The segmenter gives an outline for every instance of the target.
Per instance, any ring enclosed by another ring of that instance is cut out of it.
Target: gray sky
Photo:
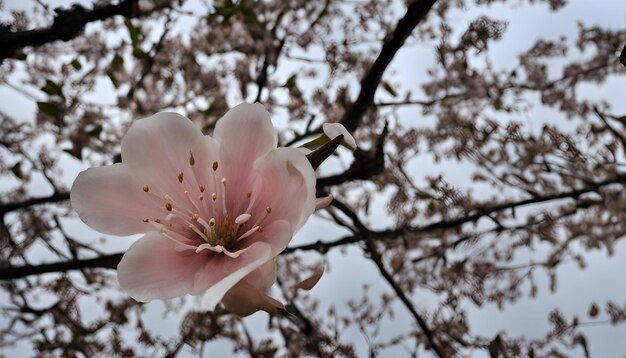
[[[626,304],[626,244],[619,242],[614,256],[608,257],[605,251],[590,252],[587,256],[588,268],[583,271],[573,264],[564,264],[559,269],[559,285],[556,293],[549,293],[547,277],[538,270],[536,276],[540,289],[537,299],[524,298],[500,311],[492,304],[479,309],[467,303],[471,328],[476,332],[492,336],[504,330],[511,336],[539,337],[549,330],[548,312],[558,307],[568,317],[577,314],[585,322],[590,302],[597,302],[601,308],[608,299]],[[570,0],[564,9],[556,13],[548,12],[546,5],[496,4],[478,11],[454,12],[454,23],[467,24],[479,15],[486,14],[509,22],[508,28],[502,40],[492,46],[488,58],[497,67],[505,68],[516,62],[518,54],[530,47],[536,38],[555,39],[564,34],[571,41],[577,34],[577,22],[581,21],[586,25],[596,24],[619,29],[626,27],[626,0]],[[350,299],[359,300],[363,283],[372,284],[371,292],[373,297],[382,292],[391,292],[386,282],[381,279],[373,263],[363,257],[363,253],[356,245],[343,251],[333,250],[327,255],[328,271],[310,295],[320,300],[323,313],[331,304],[342,310],[348,310],[344,303]],[[416,98],[421,98],[421,85],[434,55],[433,42],[401,49],[386,76],[403,89],[412,89]],[[592,357],[626,357],[626,327],[613,327],[608,324],[583,328],[588,337]],[[417,182],[427,174],[443,174],[445,178],[460,186],[471,186],[467,173],[467,164],[447,162],[436,164],[426,155],[415,160],[410,169]],[[599,88],[580,88],[580,94],[589,98],[602,98],[611,103],[613,112],[626,114],[626,81],[622,78],[611,80]],[[26,121],[33,121],[35,112],[34,103],[5,85],[0,85],[0,110]],[[333,240],[346,233],[321,219],[313,217],[296,236],[291,244],[296,245],[319,240]],[[176,334],[179,321],[172,315],[164,322],[162,317],[163,303],[156,301],[146,305],[151,322],[157,330],[167,336]],[[558,112],[538,106],[535,99],[529,98],[535,107],[524,116],[532,128],[540,128],[544,122],[568,124]],[[395,319],[382,321],[383,335],[393,336],[397,331],[413,325],[403,306],[395,304]],[[428,125],[428,119],[423,119],[420,107],[406,107],[397,111],[400,123],[408,126],[418,121]],[[77,221],[68,223],[68,231],[88,242],[94,242],[101,236]],[[436,303],[432,293],[421,290],[415,293],[412,298],[418,308],[432,311]],[[356,343],[360,357],[367,354],[366,341],[357,329],[352,328],[345,331],[342,338]],[[246,325],[261,333],[267,324],[267,313],[258,313],[246,319]],[[106,243],[106,251],[115,252],[127,248],[133,242],[133,238],[113,238]],[[64,167],[68,183],[86,166],[69,159]],[[205,351],[205,357],[231,353],[231,347],[222,341],[210,345],[211,354]],[[376,219],[384,209],[380,199],[375,203],[370,222],[374,227],[383,227],[388,221]],[[41,180],[34,179],[31,193],[41,195],[49,193]],[[30,349],[27,345],[3,352],[9,356],[29,355]],[[393,357],[407,354],[400,348],[382,351],[381,357]],[[337,171],[337,164],[324,164],[323,172]],[[276,77],[287,76],[294,67],[287,65]],[[16,184],[0,179],[3,189]],[[16,1],[6,1],[7,9],[19,5]],[[321,255],[307,254],[311,260],[321,260]],[[486,356],[486,352],[477,352],[476,357]],[[582,356],[582,350],[576,350],[572,354]],[[87,302],[85,307],[96,307],[94,303]],[[189,349],[187,356],[198,356]],[[379,99],[387,99],[384,94],[378,93]],[[540,257],[541,251],[532,254]]]

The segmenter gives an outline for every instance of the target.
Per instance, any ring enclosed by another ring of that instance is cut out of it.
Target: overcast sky
[[[471,327],[475,332],[493,336],[505,330],[509,336],[541,337],[550,329],[546,314],[557,307],[568,317],[576,314],[585,322],[590,302],[597,302],[601,308],[608,299],[626,304],[626,244],[620,241],[612,258],[604,251],[595,251],[587,255],[589,267],[583,272],[575,264],[564,264],[559,269],[559,285],[556,293],[549,293],[546,275],[536,272],[540,290],[537,299],[524,298],[501,311],[491,304],[478,309],[468,303]],[[626,0],[570,0],[565,8],[555,13],[549,12],[546,4],[530,6],[518,4],[515,0],[504,5],[499,4],[469,12],[454,12],[453,21],[459,24],[468,24],[479,15],[485,14],[509,22],[503,39],[490,48],[489,58],[496,67],[507,68],[517,61],[517,56],[530,47],[537,38],[556,39],[563,35],[573,40],[578,32],[577,23],[592,24],[619,29],[626,27]],[[363,283],[375,284],[371,289],[373,298],[380,292],[390,292],[386,282],[380,278],[377,269],[356,245],[343,251],[333,250],[328,253],[329,271],[310,294],[320,300],[322,308],[337,304],[339,309],[348,310],[344,303],[349,299],[360,299]],[[417,45],[401,49],[387,74],[396,73],[391,79],[405,89],[411,89],[419,97],[423,78],[435,52],[431,43],[426,46]],[[588,335],[592,357],[626,357],[626,327],[598,326],[584,327],[584,332]],[[456,163],[436,164],[426,156],[411,162],[411,171],[417,181],[428,174],[443,174],[445,178],[460,186],[470,186],[466,165]],[[599,89],[586,87],[580,89],[580,94],[592,98],[602,98],[611,103],[614,113],[626,114],[626,81],[622,78],[611,80]],[[35,106],[33,102],[4,85],[0,84],[0,110],[26,121],[34,120]],[[347,233],[320,219],[312,218],[294,238],[293,245],[320,240],[333,240]],[[179,323],[176,316],[170,317],[165,325],[162,317],[163,303],[157,301],[146,305],[155,328],[165,335],[175,335]],[[535,108],[526,115],[526,121],[536,129],[546,122],[567,124],[560,113],[543,108]],[[384,333],[390,336],[413,323],[402,305],[396,304],[396,319],[383,321]],[[78,222],[68,222],[68,231],[90,242],[101,236]],[[418,291],[411,297],[419,309],[432,310],[436,302],[430,292]],[[350,329],[343,333],[346,340],[355,342],[360,356],[367,355],[366,341],[358,330]],[[422,116],[420,107],[407,107],[398,111],[399,121],[406,126]],[[260,312],[246,319],[246,325],[262,332],[267,323],[267,314]],[[134,239],[116,238],[108,242],[107,251],[113,252],[127,248]],[[69,159],[64,171],[69,183],[85,166]],[[211,345],[211,356],[229,353],[232,347],[222,342]],[[9,356],[29,355],[30,347],[24,345],[5,352]],[[32,184],[32,193],[40,195],[46,194],[48,189],[38,179]],[[387,223],[374,220],[383,209],[380,203],[370,217],[371,226],[380,227]],[[22,6],[18,0],[5,1],[4,15],[13,7]],[[394,357],[404,352],[400,348],[381,352],[383,357]],[[326,164],[323,170],[327,172],[336,170],[336,166]],[[310,260],[321,260],[321,256],[309,252]],[[3,191],[14,183],[0,181]],[[198,356],[188,348],[186,356]],[[486,356],[486,352],[476,352],[475,357]],[[287,77],[289,65],[283,69]],[[572,353],[582,355],[582,349]]]

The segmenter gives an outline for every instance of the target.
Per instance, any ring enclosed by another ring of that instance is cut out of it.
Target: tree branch
[[[91,10],[87,10],[83,7],[79,5],[73,5],[71,9],[55,9],[57,14],[53,21],[52,26],[48,28],[14,32],[9,30],[5,27],[0,29],[0,62],[6,58],[18,58],[22,57],[22,50],[27,46],[35,47],[56,41],[68,41],[79,35],[83,30],[87,23],[106,19],[117,15],[121,15],[125,17],[135,17],[139,15],[138,0],[124,0],[115,5],[111,4],[103,6],[95,7]]]
[[[76,270],[88,268],[116,268],[124,253],[116,253],[114,254],[105,255],[90,259],[80,259],[68,261],[36,265],[26,265],[1,268],[0,271],[0,280],[8,280],[26,277],[32,275],[36,275],[55,272],[66,272],[72,270]]]
[[[476,210],[473,214],[450,220],[444,220],[419,227],[412,227],[405,229],[397,229],[381,231],[371,231],[367,233],[370,240],[383,240],[394,239],[401,235],[410,233],[414,234],[454,228],[469,222],[475,222],[483,217],[499,211],[566,198],[576,198],[583,194],[596,191],[605,186],[618,183],[626,183],[626,175],[617,175],[616,177],[599,182],[590,184],[582,189],[574,190],[517,201],[511,201]],[[0,268],[0,280],[7,280],[25,277],[30,275],[54,272],[64,272],[70,270],[85,268],[115,268],[124,253],[117,253],[92,259],[74,260],[65,262],[37,265],[29,265]],[[311,244],[289,247],[282,252],[288,254],[298,251],[316,250],[323,253],[334,247],[366,241],[366,237],[362,233],[344,237],[335,241],[325,242],[318,241]],[[335,200],[332,205],[345,212],[346,207],[341,203]],[[355,214],[349,217],[358,225],[358,218]],[[357,226],[360,232],[363,229]]]
[[[386,38],[378,57],[362,79],[360,93],[355,101],[344,114],[340,121],[350,133],[356,130],[366,111],[373,102],[375,93],[381,81],[384,72],[398,51],[416,27],[425,17],[437,0],[415,0],[408,6],[407,11],[403,18],[399,21],[393,33]]]
[[[395,281],[390,273],[385,268],[380,254],[377,250],[372,239],[366,238],[365,243],[372,260],[376,265],[384,279],[387,281],[399,298],[411,314],[428,340],[429,348],[433,350],[438,357],[448,357],[449,355],[441,349],[435,339],[434,334],[424,319],[417,311],[410,300],[409,300],[404,291]]]
[[[70,192],[56,192],[51,195],[44,197],[39,197],[31,198],[20,201],[5,203],[0,203],[0,215],[3,215],[9,212],[25,208],[36,205],[48,203],[54,203],[62,201],[68,200],[70,196]]]

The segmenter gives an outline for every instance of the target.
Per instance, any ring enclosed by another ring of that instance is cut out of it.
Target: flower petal
[[[291,148],[277,148],[256,163],[257,172],[262,180],[256,182],[255,191],[255,206],[252,210],[253,217],[263,214],[267,207],[271,207],[272,212],[268,215],[268,219],[289,220],[295,233],[315,210],[315,192],[316,178],[312,167],[304,155],[298,150]]]
[[[331,204],[333,200],[333,196],[331,195],[327,195],[329,196],[318,198],[316,198],[316,206],[315,210],[319,210],[327,207]]]
[[[354,138],[346,129],[342,124],[338,123],[324,123],[322,126],[324,134],[332,140],[333,139],[340,135],[343,135],[343,139],[342,143],[349,147],[349,148],[356,151],[357,146]]]
[[[177,180],[179,173],[190,169],[190,154],[194,148],[208,145],[208,140],[193,123],[185,117],[175,113],[161,112],[150,117],[134,121],[122,141],[121,150],[123,163],[127,164],[137,178],[150,186],[157,186],[163,191],[171,195],[182,191]],[[204,156],[197,153],[193,153],[199,157]],[[203,158],[207,162],[210,158]]]
[[[310,290],[318,283],[321,278],[323,274],[325,269],[324,265],[319,265],[315,270],[313,274],[309,277],[298,283],[294,286],[294,289],[297,289]]]
[[[228,163],[237,163],[232,167],[251,167],[252,163],[258,158],[266,154],[277,147],[277,134],[271,122],[270,116],[266,109],[259,103],[252,104],[246,103],[241,103],[230,110],[221,118],[217,121],[213,135],[214,138],[220,142],[222,151],[225,156],[223,159],[229,160]]]
[[[160,215],[159,210],[160,204],[154,204],[153,199],[142,190],[142,185],[133,176],[127,165],[120,163],[113,165],[88,169],[80,173],[72,185],[70,198],[72,207],[76,210],[83,222],[97,231],[108,234],[123,236],[155,230],[152,226],[146,224],[142,220]]]
[[[163,237],[155,232],[147,234],[135,242],[124,255],[117,268],[119,285],[132,297],[138,301],[147,302],[153,299],[165,299],[182,296],[193,291],[195,277],[198,272],[202,272],[208,261],[206,255],[200,255],[191,250],[179,251],[175,249],[176,243]]]
[[[241,281],[230,289],[223,299],[222,302],[227,310],[236,315],[242,317],[248,316],[260,310],[266,311],[271,314],[275,314],[284,309],[283,304],[259,290],[249,283],[245,281]]]
[[[246,192],[251,191],[255,179],[254,164],[257,159],[263,157],[277,146],[277,134],[272,125],[269,114],[261,104],[242,103],[228,111],[217,123],[213,134],[215,139],[220,145],[220,165],[220,174],[227,179],[226,190],[228,201],[227,205],[229,211],[240,213],[246,206],[246,202],[242,200]]]
[[[191,294],[196,295],[204,293],[202,304],[207,310],[214,310],[216,306],[230,289],[244,278],[248,274],[264,264],[272,258],[270,245],[263,242],[255,242],[249,246],[239,257],[233,258],[220,254],[216,254],[210,257],[203,271],[197,273],[195,278],[194,287]]]
[[[253,271],[244,278],[243,281],[247,282],[257,289],[262,292],[267,292],[270,288],[276,281],[277,275],[277,263],[275,257],[260,267]]]

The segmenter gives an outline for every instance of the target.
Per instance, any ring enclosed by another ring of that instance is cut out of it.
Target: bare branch
[[[79,5],[75,5],[70,9],[59,9],[55,10],[57,14],[53,22],[52,26],[48,28],[14,32],[4,28],[0,28],[0,61],[6,58],[18,58],[22,57],[22,50],[28,46],[37,47],[52,42],[59,41],[68,41],[79,35],[83,30],[86,24],[92,22],[106,19],[117,15],[121,15],[125,17],[137,17],[140,13],[138,7],[138,0],[124,0],[115,5],[111,4],[97,7],[91,10],[87,10],[83,7]]]

